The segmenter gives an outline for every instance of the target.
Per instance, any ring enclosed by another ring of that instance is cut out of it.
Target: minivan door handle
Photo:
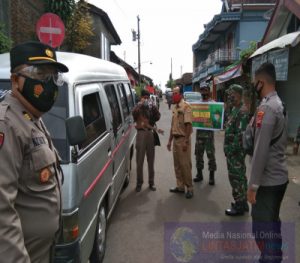
[[[111,157],[112,153],[111,148],[109,148],[108,151],[108,157]]]

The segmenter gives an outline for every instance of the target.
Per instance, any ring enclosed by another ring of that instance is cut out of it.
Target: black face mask
[[[259,81],[255,84],[254,89],[254,91],[259,99],[260,99],[262,90],[263,90],[264,84],[260,81]],[[260,83],[262,83],[261,87],[258,89],[257,89]]]
[[[23,89],[21,93],[28,102],[38,110],[42,112],[46,112],[50,110],[53,105],[54,104],[58,94],[58,88],[56,84],[54,83],[52,79],[50,81],[46,82],[41,81],[27,77],[28,76],[21,76],[25,78]]]

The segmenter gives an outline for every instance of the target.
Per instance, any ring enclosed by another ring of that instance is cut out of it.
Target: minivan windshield
[[[59,89],[58,97],[54,105],[50,111],[42,116],[42,118],[48,130],[49,131],[55,147],[58,151],[63,163],[69,162],[70,158],[70,154],[68,150],[69,146],[67,141],[66,134],[65,121],[68,115],[68,102],[67,104],[68,98],[67,85],[65,84],[61,87]],[[11,87],[10,81],[6,80],[0,80],[0,102]]]

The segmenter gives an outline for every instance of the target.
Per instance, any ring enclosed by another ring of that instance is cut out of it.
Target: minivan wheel
[[[131,171],[131,160],[130,158],[129,163],[127,167],[127,170],[126,175],[122,189],[123,190],[125,190],[128,186],[130,181]]]
[[[92,252],[90,258],[90,263],[98,263],[102,262],[105,254],[106,244],[106,231],[107,225],[106,212],[104,206],[101,206],[99,210],[98,217],[98,224],[96,230],[94,243]]]

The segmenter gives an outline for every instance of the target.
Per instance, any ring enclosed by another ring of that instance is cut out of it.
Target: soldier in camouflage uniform
[[[229,178],[230,183],[232,187],[232,193],[235,203],[232,203],[230,208],[225,211],[225,215],[233,216],[242,215],[249,210],[247,202],[247,181],[246,174],[245,157],[245,153],[243,148],[242,139],[243,133],[246,128],[248,121],[248,114],[242,110],[242,98],[243,88],[239,85],[234,84],[230,86],[231,91],[230,94],[230,99],[233,107],[228,118],[226,125],[225,131],[224,152],[227,159],[227,163]]]
[[[224,101],[224,129],[228,119],[228,115],[229,116],[232,109],[232,104],[230,99],[231,95],[231,89],[229,88],[225,90]]]
[[[209,178],[209,184],[211,185],[215,185],[214,174],[217,168],[216,163],[215,154],[214,137],[214,133],[213,131],[197,129],[196,136],[195,152],[196,160],[197,174],[193,181],[195,182],[199,182],[203,180],[203,175],[202,171],[204,167],[204,162],[203,158],[205,150],[208,158],[208,164],[210,173]],[[201,87],[200,91],[202,96],[203,102],[213,101],[210,98],[210,91],[209,86],[203,86],[205,87]]]

